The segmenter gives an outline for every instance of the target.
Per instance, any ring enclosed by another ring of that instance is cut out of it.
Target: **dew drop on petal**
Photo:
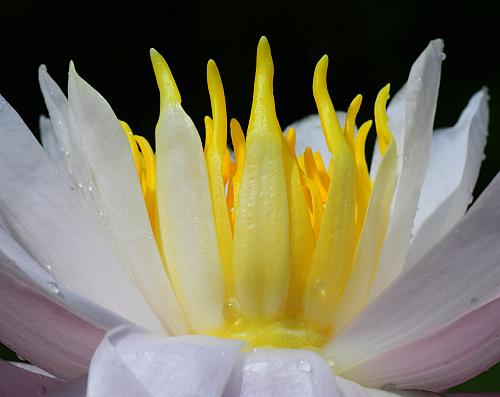
[[[328,356],[325,357],[325,360],[327,364],[330,368],[331,369],[333,369],[335,366],[335,361],[333,357],[328,355]]]
[[[48,288],[55,294],[58,294],[60,291],[60,289],[56,282],[51,281],[47,283]]]
[[[234,322],[241,318],[242,313],[240,305],[238,301],[234,298],[229,298],[225,303],[223,309],[223,313],[225,320],[232,323]]]
[[[308,373],[312,371],[312,366],[309,361],[302,359],[298,360],[297,359],[296,365],[298,369],[304,372],[306,372]]]

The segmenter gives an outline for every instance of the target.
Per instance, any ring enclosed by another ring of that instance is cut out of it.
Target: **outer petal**
[[[500,268],[497,261],[500,256],[500,231],[498,224],[500,217],[500,175],[498,175],[459,224],[415,266],[405,273],[362,313],[325,349],[325,354],[334,356],[337,372],[351,379],[373,386],[381,386],[385,383],[421,388],[428,386],[438,390],[463,381],[495,363],[500,355],[498,339],[499,323],[490,315],[500,298]],[[381,375],[382,367],[395,369]],[[397,356],[398,370],[390,362]],[[478,319],[482,320],[480,330],[475,323]]]
[[[238,356],[242,343],[234,340],[213,338],[206,336],[191,336],[168,338],[151,334],[125,327],[120,327],[108,333],[94,355],[88,376],[87,397],[128,396],[132,397],[145,396],[220,396]]]
[[[47,374],[43,375],[36,371],[36,369],[31,370],[29,366],[21,367],[5,361],[0,360],[0,396],[31,397],[45,396],[48,393],[52,393],[64,386],[64,382],[53,377]]]
[[[46,116],[41,116],[39,121],[40,129],[40,133],[42,144],[44,148],[48,155],[54,163],[60,175],[67,177],[66,165],[64,159],[64,155],[59,144],[50,120]]]
[[[138,177],[128,142],[118,121],[111,108],[104,98],[78,75],[71,63],[69,75],[69,103],[75,122],[75,134],[79,134],[83,150],[82,155],[88,162],[96,186],[88,185],[87,189],[94,189],[102,205],[102,209],[115,243],[117,255],[128,270],[132,278],[168,331],[177,334],[187,333],[185,320],[163,265],[152,231]]]
[[[401,168],[398,179],[389,229],[381,255],[379,268],[370,292],[371,300],[375,297],[389,285],[402,271],[408,248],[415,214],[422,184],[426,173],[430,152],[431,139],[438,92],[443,55],[442,51],[443,45],[442,40],[434,40],[428,46],[413,65],[404,92],[405,104],[404,109],[404,142],[402,150],[398,147],[398,152],[402,158]]]
[[[331,158],[331,154],[327,146],[322,129],[319,115],[316,114],[310,115],[296,121],[283,130],[286,133],[290,128],[294,128],[296,131],[296,154],[302,154],[308,146],[314,151],[319,151],[324,161],[326,161]],[[346,113],[342,111],[335,111],[340,124],[344,125],[346,117]]]
[[[0,341],[8,345],[20,355],[35,364],[54,374],[69,380],[86,372],[92,355],[104,333],[102,329],[125,322],[124,320],[80,297],[63,287],[58,285],[53,278],[15,243],[4,231],[0,228],[0,303]],[[71,312],[76,311],[78,315]]]
[[[244,355],[233,373],[224,393],[224,397],[274,397],[279,396],[296,397],[317,397],[338,396],[339,392],[330,368],[324,360],[314,352],[306,350],[276,349],[258,349]]]
[[[48,157],[17,114],[4,99],[0,96],[0,131],[2,138],[0,149],[0,211],[3,219],[2,223],[8,231],[33,258],[49,270],[59,283],[63,284],[85,297],[122,316],[143,326],[157,330],[163,329],[158,320],[131,281],[123,268],[86,212],[80,207],[71,190],[58,175]]]
[[[472,200],[472,192],[478,177],[488,131],[488,95],[484,88],[473,96],[454,127],[439,130],[434,133],[429,168],[423,185],[413,228],[413,238],[406,262],[406,267],[411,266],[421,258],[434,244],[438,242],[465,213],[468,206]]]

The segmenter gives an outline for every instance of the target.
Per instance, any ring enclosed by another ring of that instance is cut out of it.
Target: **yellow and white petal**
[[[332,327],[336,309],[346,285],[347,279],[351,269],[355,250],[355,183],[354,179],[355,165],[353,156],[335,115],[335,111],[326,86],[326,75],[328,59],[325,55],[317,64],[314,76],[313,89],[314,95],[320,115],[323,133],[332,152],[332,161],[335,171],[332,176],[322,222],[319,232],[304,296],[304,319],[326,330]]]
[[[398,154],[403,157],[396,188],[388,234],[382,251],[379,268],[370,292],[370,300],[377,296],[402,272],[410,241],[413,222],[421,189],[428,165],[432,136],[432,132],[441,72],[443,42],[439,40],[433,40],[428,46],[413,65],[404,91],[405,103],[404,130],[404,141],[402,149]]]
[[[364,308],[368,301],[370,288],[379,265],[381,251],[385,240],[390,217],[391,206],[396,180],[397,154],[396,145],[393,140],[387,148],[379,168],[370,199],[364,224],[358,244],[354,261],[345,292],[340,303],[335,322],[337,332],[341,331]]]
[[[155,50],[151,50],[151,57],[160,92],[160,114],[156,130],[157,200],[162,247],[170,278],[193,331],[198,332],[209,332],[219,328],[223,322],[224,287],[222,265],[219,251],[209,183],[203,150],[199,135],[192,121],[181,106],[181,98],[170,70],[164,59]]]
[[[100,230],[79,203],[74,194],[57,172],[54,166],[42,148],[17,114],[4,99],[0,97],[0,130],[3,143],[0,147],[0,166],[2,170],[0,174],[0,209],[2,224],[16,240],[40,265],[48,269],[56,281],[70,290],[120,316],[145,328],[161,332],[162,327],[158,319],[135,286],[113,252],[107,244]],[[47,286],[59,290],[57,284],[52,284]]]
[[[284,142],[280,126],[276,117],[273,93],[273,66],[268,39],[262,38],[259,43],[257,53],[257,61],[252,109],[245,148],[245,159],[239,195],[236,222],[234,228],[234,259],[235,293],[240,305],[248,319],[257,321],[267,319],[271,321],[283,310],[288,289],[290,252],[289,241],[289,221],[287,191],[282,153]]]
[[[423,186],[413,228],[413,236],[405,266],[406,269],[417,262],[432,246],[438,242],[465,213],[472,199],[472,192],[476,183],[484,153],[488,131],[488,95],[485,88],[475,94],[470,100],[455,126],[449,128],[438,130],[434,133],[429,168]]]
[[[166,332],[173,335],[185,333],[187,329],[184,317],[164,268],[153,234],[136,169],[127,139],[117,118],[109,105],[102,96],[79,76],[71,63],[69,74],[68,97],[71,111],[75,121],[73,133],[79,135],[82,146],[83,155],[87,160],[95,184],[83,187],[92,191],[99,198],[107,225],[115,243],[117,255],[135,283],[164,325]]]

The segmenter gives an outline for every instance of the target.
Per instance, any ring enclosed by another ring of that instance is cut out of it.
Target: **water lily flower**
[[[407,83],[388,104],[390,85],[381,88],[374,105],[374,121],[356,122],[363,97],[356,96],[345,113],[335,111],[326,83],[328,57],[321,58],[314,71],[313,92],[319,115],[307,117],[282,131],[276,115],[273,94],[273,64],[269,44],[263,37],[258,45],[252,110],[246,136],[236,119],[228,123],[234,154],[227,149],[228,124],[222,79],[214,62],[208,61],[207,80],[213,116],[205,118],[206,142],[203,148],[196,126],[181,107],[181,96],[169,67],[158,51],[150,50],[160,94],[160,113],[156,131],[156,153],[145,139],[117,118],[108,103],[70,67],[67,98],[43,67],[39,69],[39,81],[51,119],[41,117],[41,147],[18,115],[2,97],[0,107],[0,340],[34,366],[0,362],[0,393],[21,395],[98,396],[391,396],[408,389],[440,392],[469,379],[496,363],[500,356],[500,226],[500,177],[496,177],[468,211],[487,136],[488,96],[484,89],[473,95],[454,127],[433,131],[443,54],[441,40],[432,41],[412,66]],[[378,138],[369,172],[365,156],[365,140],[373,124]]]

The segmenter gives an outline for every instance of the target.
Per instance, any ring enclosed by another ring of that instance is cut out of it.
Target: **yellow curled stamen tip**
[[[207,63],[207,80],[209,87],[209,91],[211,87],[211,85],[218,85],[221,80],[220,74],[217,66],[214,60],[210,59]]]
[[[152,64],[160,92],[160,99],[161,107],[166,105],[179,104],[181,103],[181,97],[174,78],[168,65],[163,56],[151,47],[150,54]]]

